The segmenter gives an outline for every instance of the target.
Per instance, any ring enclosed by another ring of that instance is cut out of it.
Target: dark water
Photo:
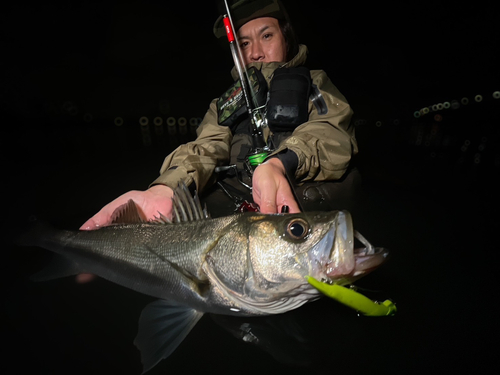
[[[394,317],[366,318],[326,298],[283,315],[249,319],[206,315],[173,354],[152,370],[150,374],[210,372],[222,374],[255,373],[386,373],[495,373],[490,367],[498,348],[497,312],[498,280],[498,178],[499,132],[488,121],[499,121],[498,102],[491,101],[472,132],[459,120],[473,115],[472,110],[438,123],[424,118],[416,120],[409,116],[389,125],[379,126],[367,123],[358,127],[358,137],[363,148],[358,164],[364,179],[363,204],[353,217],[355,227],[375,245],[391,249],[392,256],[386,265],[357,283],[373,299],[393,299],[399,311]],[[82,286],[69,278],[34,284],[28,278],[50,258],[48,252],[34,248],[21,248],[5,244],[2,264],[2,337],[4,344],[2,365],[12,370],[3,373],[78,374],[139,374],[141,370],[139,353],[133,345],[139,313],[151,298],[99,279]],[[16,224],[7,227],[13,231],[28,214],[34,214],[64,228],[75,229],[103,205],[120,194],[131,189],[144,189],[156,175],[167,150],[193,135],[158,135],[151,126],[148,139],[139,127],[121,127],[73,124],[45,129],[28,126],[11,138],[17,149],[16,163],[12,163],[10,197],[16,208],[10,215]],[[476,149],[487,137],[488,153],[483,151],[481,163],[474,163],[474,154],[460,149],[466,139]],[[419,145],[418,134],[431,143]]]

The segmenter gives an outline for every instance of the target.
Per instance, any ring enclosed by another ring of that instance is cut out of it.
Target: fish
[[[180,184],[174,191],[172,219],[161,214],[154,220],[145,220],[132,199],[114,212],[112,224],[92,231],[61,230],[36,220],[29,232],[22,237],[20,245],[41,247],[58,254],[62,260],[33,276],[34,280],[44,280],[83,273],[91,273],[122,286],[158,299],[145,307],[140,316],[137,336],[134,342],[140,351],[144,372],[148,371],[174,351],[205,313],[244,316],[254,316],[278,314],[292,310],[321,297],[321,293],[307,282],[306,277],[311,276],[324,282],[347,285],[374,270],[384,263],[388,255],[387,249],[373,247],[354,229],[350,213],[346,211],[288,213],[284,214],[264,214],[257,212],[247,212],[214,218],[202,206],[197,194],[192,195],[185,185]],[[354,248],[354,237],[366,245],[361,248]]]

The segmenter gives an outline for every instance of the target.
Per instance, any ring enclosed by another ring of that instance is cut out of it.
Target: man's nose
[[[264,52],[260,43],[257,42],[252,44],[250,54],[250,58],[251,62],[255,62],[263,60],[265,57]]]

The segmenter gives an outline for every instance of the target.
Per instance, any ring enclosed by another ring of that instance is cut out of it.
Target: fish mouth
[[[372,246],[358,231],[354,231],[354,237],[360,241],[365,247],[354,248],[355,266],[353,276],[357,277],[365,275],[374,270],[384,263],[387,259],[389,255],[389,251],[385,248]]]
[[[308,256],[312,257],[312,274],[324,281],[334,283],[349,283],[367,274],[377,268],[385,262],[389,253],[386,249],[373,247],[360,233],[353,229],[352,218],[349,212],[345,211],[339,211],[334,221],[332,226],[325,236],[312,248]],[[363,246],[354,248],[355,237]]]

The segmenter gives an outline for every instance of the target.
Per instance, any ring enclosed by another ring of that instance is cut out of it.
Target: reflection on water
[[[271,355],[273,359],[282,364],[289,366],[308,366],[315,362],[315,358],[314,345],[311,344],[311,332],[306,332],[305,328],[295,314],[283,314],[283,316],[269,316],[258,318],[241,318],[229,316],[215,315],[211,315],[211,318],[221,327],[238,340],[256,347]]]

